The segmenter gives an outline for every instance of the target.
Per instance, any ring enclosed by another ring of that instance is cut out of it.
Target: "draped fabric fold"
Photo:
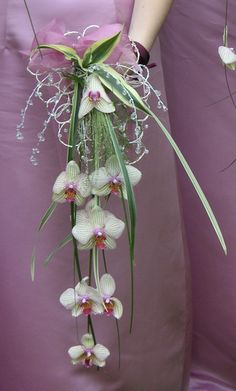
[[[13,0],[2,0],[0,6],[0,58],[1,64],[0,131],[1,190],[0,194],[1,216],[1,271],[0,302],[2,318],[1,325],[1,391],[47,391],[51,390],[66,391],[84,390],[89,391],[183,391],[184,373],[186,347],[190,346],[189,333],[189,279],[186,265],[187,259],[183,238],[183,226],[178,194],[173,152],[160,131],[151,123],[145,134],[145,143],[151,152],[137,165],[142,168],[143,178],[136,192],[138,211],[138,221],[135,280],[136,288],[135,320],[133,334],[129,336],[129,305],[130,289],[128,260],[123,255],[128,253],[125,238],[119,242],[119,248],[112,254],[109,263],[119,287],[119,296],[124,304],[124,315],[120,323],[121,343],[121,370],[118,369],[117,342],[115,322],[95,316],[94,323],[99,340],[113,352],[104,370],[94,371],[72,366],[67,353],[69,347],[75,345],[86,330],[86,321],[79,320],[77,331],[75,321],[60,305],[59,298],[68,286],[73,286],[73,271],[72,258],[69,246],[64,249],[46,269],[41,263],[50,252],[71,230],[66,205],[58,206],[52,219],[38,240],[36,233],[36,226],[51,200],[52,189],[55,179],[65,166],[65,151],[58,141],[55,126],[49,127],[45,142],[41,143],[39,166],[33,167],[28,159],[46,117],[46,109],[35,100],[27,115],[24,132],[25,139],[20,142],[15,140],[15,129],[20,117],[20,112],[33,88],[35,79],[26,71],[27,59],[24,53],[31,48],[33,36],[23,1]],[[54,19],[64,23],[68,30],[83,30],[88,24],[121,23],[128,29],[133,6],[133,0],[110,1],[104,0],[56,0],[52,2],[27,0],[36,32]],[[34,243],[37,243],[36,260],[36,278],[33,284],[30,278],[30,259]],[[160,63],[153,72],[152,81],[156,88],[164,91]],[[122,211],[114,200],[112,207],[116,215],[122,219]],[[155,62],[160,56],[156,46],[152,51]],[[168,121],[167,114],[160,113],[163,120]],[[84,262],[83,269],[87,268]]]

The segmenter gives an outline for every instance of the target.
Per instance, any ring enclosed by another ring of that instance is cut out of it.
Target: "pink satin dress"
[[[117,249],[108,258],[109,271],[117,281],[117,295],[124,304],[124,315],[120,322],[121,344],[121,369],[118,369],[117,340],[114,319],[95,317],[94,324],[98,341],[109,348],[111,355],[105,368],[99,371],[72,366],[67,351],[71,346],[78,344],[74,318],[59,304],[59,296],[66,289],[73,286],[73,271],[71,249],[68,245],[46,269],[41,262],[70,230],[67,205],[60,205],[42,234],[37,235],[36,226],[51,200],[52,187],[56,177],[65,168],[65,151],[58,142],[54,125],[48,129],[46,140],[40,149],[40,163],[36,168],[31,165],[29,158],[46,115],[44,107],[35,101],[27,115],[23,142],[16,141],[15,130],[20,118],[20,112],[35,84],[34,78],[26,71],[27,60],[23,53],[31,47],[33,36],[23,1],[13,0],[3,0],[0,4],[1,95],[0,116],[1,130],[0,134],[1,186],[0,198],[1,214],[1,283],[0,287],[1,319],[1,391],[106,391],[184,391],[186,385],[190,340],[190,310],[184,234],[179,204],[173,152],[157,127],[152,124],[146,132],[145,143],[151,152],[137,165],[143,173],[143,179],[135,190],[138,209],[138,219],[135,282],[136,286],[135,317],[133,333],[129,336],[129,305],[130,283],[127,244],[125,236],[119,241]],[[54,18],[65,23],[68,30],[80,30],[88,25],[121,22],[128,28],[133,6],[133,0],[108,1],[104,0],[70,0],[40,1],[27,0],[36,31],[40,30]],[[157,57],[157,48],[153,49],[153,57],[159,66],[153,71],[152,80],[156,87],[163,90],[160,63]],[[30,282],[30,259],[34,243],[37,243],[35,283]],[[86,332],[86,320],[78,318],[79,338]],[[114,202],[114,213],[122,218],[121,211]],[[161,113],[163,121],[167,122],[167,117]],[[190,185],[187,194],[191,192]]]
[[[223,232],[228,249],[228,256],[225,257],[196,195],[181,168],[178,169],[183,209],[192,274],[193,316],[193,334],[192,365],[190,391],[229,391],[236,389],[236,295],[235,291],[236,271],[236,208],[235,204],[236,194],[236,163],[225,171],[221,171],[236,158],[236,134],[235,130],[236,112],[229,95],[225,78],[224,69],[218,55],[218,46],[222,45],[222,37],[225,20],[225,2],[220,0],[176,0],[161,32],[161,48],[172,133],[189,162],[212,206]],[[234,1],[228,1],[228,8],[229,47],[235,47],[236,25],[236,5]],[[235,100],[236,77],[235,72],[228,71],[229,84]]]

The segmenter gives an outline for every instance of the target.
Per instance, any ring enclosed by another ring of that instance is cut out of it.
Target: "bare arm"
[[[130,40],[137,41],[140,43],[148,50],[150,50],[153,43],[167,15],[173,0],[135,0],[129,33]]]

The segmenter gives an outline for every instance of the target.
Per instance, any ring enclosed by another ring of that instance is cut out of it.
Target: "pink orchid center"
[[[83,313],[83,314],[87,316],[91,314],[92,310],[92,301],[87,298],[83,298],[81,302],[81,306]]]
[[[101,100],[101,95],[99,91],[91,91],[93,90],[89,91],[88,96],[89,97],[89,101],[95,104]]]
[[[85,353],[84,351],[84,365],[86,368],[90,368],[93,365],[92,360],[92,354],[90,350],[89,349],[86,349]]]
[[[117,195],[118,195],[120,190],[121,184],[121,180],[116,177],[114,177],[109,183],[109,187],[111,191],[112,194]]]
[[[112,315],[114,310],[114,304],[111,299],[108,298],[104,300],[105,310],[104,308],[104,313],[108,316]]]
[[[95,243],[95,245],[97,248],[102,250],[106,248],[106,244],[105,243],[106,237],[104,229],[100,228],[96,228],[94,231]]]
[[[76,191],[73,184],[72,184],[67,187],[66,188],[64,194],[65,200],[70,203],[75,201],[76,195]]]

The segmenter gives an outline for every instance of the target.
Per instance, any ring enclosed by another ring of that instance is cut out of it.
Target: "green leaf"
[[[43,262],[46,265],[50,262],[56,253],[65,246],[71,241],[72,241],[72,237],[73,238],[71,233],[69,233],[63,240],[59,242],[57,246],[55,248],[48,256]]]
[[[53,213],[57,205],[57,203],[53,201],[49,207],[46,211],[45,213],[40,221],[38,228],[38,231],[41,231]]]
[[[121,32],[120,32],[110,37],[102,39],[94,43],[89,47],[87,49],[84,54],[84,56],[82,62],[82,67],[86,67],[91,64],[101,63],[105,61],[110,55],[116,46],[119,42],[121,37]]]
[[[206,197],[193,173],[186,160],[179,148],[170,134],[163,124],[159,119],[142,100],[137,91],[126,82],[119,73],[118,73],[113,69],[111,67],[100,64],[99,69],[95,71],[102,83],[127,106],[132,108],[132,102],[136,107],[136,108],[153,117],[156,122],[162,131],[177,155],[185,171],[193,185],[202,203],[214,229],[225,254],[227,254],[227,248],[221,231],[218,223],[215,217],[211,207]]]
[[[49,49],[54,50],[64,55],[66,60],[72,61],[73,60],[77,62],[78,62],[79,65],[82,66],[82,61],[80,57],[78,55],[76,51],[72,48],[65,45],[47,45],[41,44],[43,45],[39,45],[37,49]]]
[[[34,281],[35,277],[35,271],[36,255],[36,251],[35,247],[34,247],[31,258],[30,268],[31,276],[32,281]]]
[[[122,153],[121,152],[118,140],[109,115],[101,113],[99,115],[105,119],[106,123],[106,127],[108,131],[113,144],[114,150],[119,163],[120,168],[123,175],[127,193],[128,208],[129,214],[129,222],[127,217],[126,208],[123,195],[121,191],[122,200],[124,211],[129,244],[130,261],[131,281],[131,307],[130,330],[130,334],[132,330],[134,310],[134,253],[135,243],[136,221],[136,206],[133,189],[130,181]]]
[[[223,32],[223,45],[227,47],[228,45],[228,27],[226,24]]]

